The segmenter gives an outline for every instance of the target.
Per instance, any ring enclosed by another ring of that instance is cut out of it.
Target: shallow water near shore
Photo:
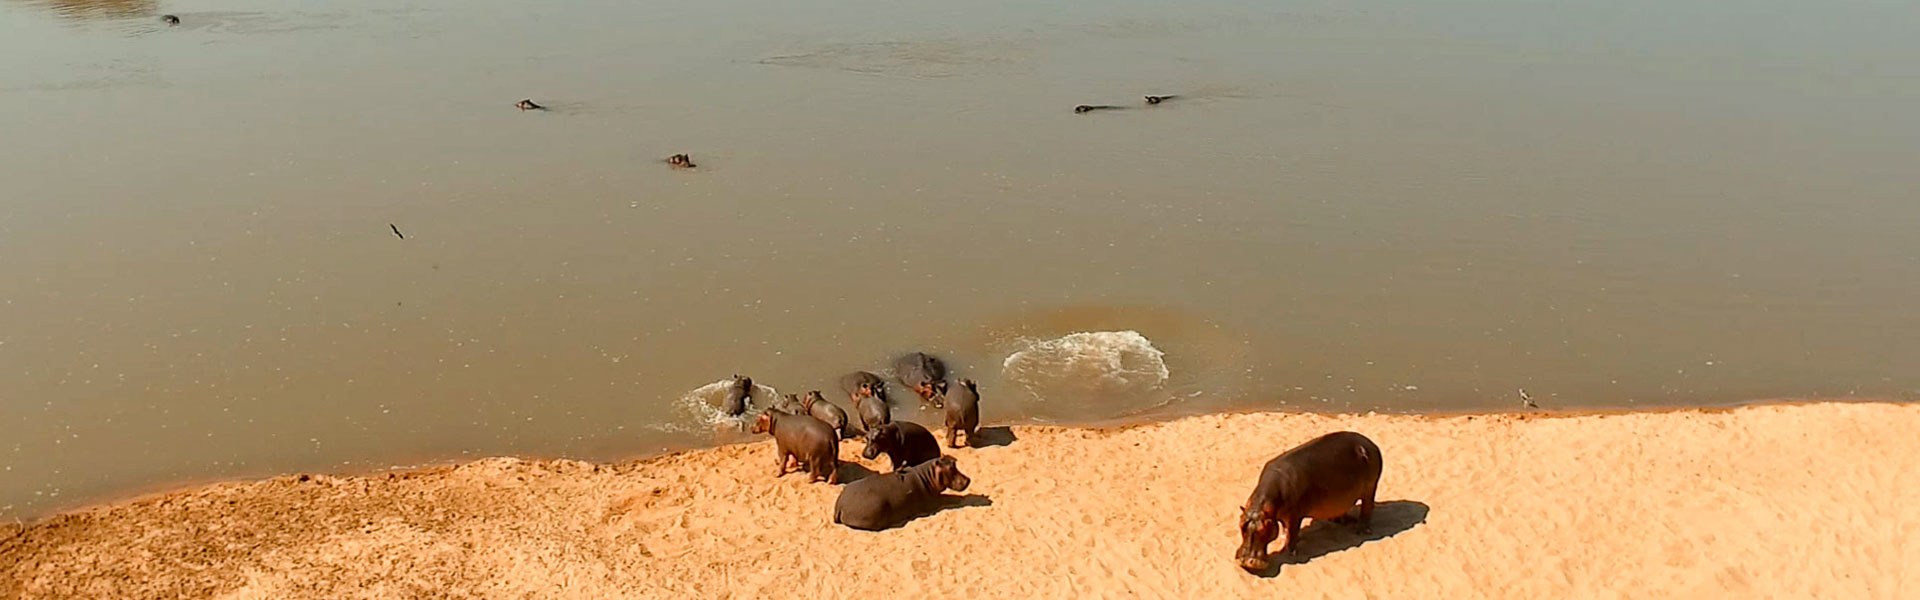
[[[166,482],[512,454],[605,459],[740,439],[737,427],[687,406],[690,392],[739,372],[781,393],[836,390],[836,377],[924,349],[980,383],[986,421],[1079,423],[1258,408],[1411,412],[1517,408],[1520,388],[1549,409],[1689,405],[1777,397],[1912,397],[1920,387],[1920,171],[1920,48],[1912,3],[1718,5],[1710,3],[1305,2],[841,3],[829,6],[748,2],[303,2],[0,0],[0,415],[0,517],[25,517]],[[661,159],[683,151],[700,167],[673,171]],[[1075,104],[1122,107],[1075,115]],[[552,110],[516,111],[522,97]]]

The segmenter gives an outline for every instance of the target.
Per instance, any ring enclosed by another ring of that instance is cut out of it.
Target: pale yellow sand
[[[73,513],[0,533],[0,598],[376,598],[415,597],[536,598],[1034,597],[1639,598],[1665,597],[1920,598],[1920,439],[1920,405],[1819,404],[1578,417],[1215,415],[1116,430],[1019,427],[1009,445],[956,452],[980,499],[885,533],[856,532],[828,523],[837,487],[773,476],[770,443],[728,447],[615,465],[497,459],[394,476],[295,478],[219,485]],[[1234,566],[1235,514],[1265,459],[1313,436],[1345,428],[1376,439],[1387,460],[1375,538],[1366,542],[1339,525],[1311,526],[1301,542],[1309,561],[1284,566],[1271,580],[1250,576]]]

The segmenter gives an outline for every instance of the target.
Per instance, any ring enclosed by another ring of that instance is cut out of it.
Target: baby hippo
[[[866,478],[847,485],[838,498],[834,509],[833,522],[857,529],[875,531],[901,525],[932,510],[944,490],[965,491],[970,483],[970,479],[959,471],[953,457],[942,457],[908,469]]]
[[[950,392],[945,401],[945,423],[947,430],[947,443],[949,447],[958,448],[958,435],[963,432],[967,437],[969,447],[973,444],[975,432],[979,425],[978,397],[976,383],[970,379],[960,379],[958,387]]]
[[[894,470],[898,471],[940,457],[941,452],[938,440],[924,427],[908,421],[893,421],[869,430],[866,437],[866,445],[862,452],[862,458],[871,460],[883,452],[888,455]]]
[[[769,408],[757,416],[751,431],[756,434],[770,433],[776,442],[778,469],[777,477],[787,475],[789,459],[796,460],[810,475],[810,481],[824,480],[831,484],[838,483],[838,438],[826,423],[807,415],[796,415]]]
[[[804,406],[804,402],[796,394],[784,394],[779,398],[772,401],[772,407],[781,411],[793,414],[804,415],[809,414]]]
[[[1375,504],[1375,496],[1383,464],[1379,448],[1365,436],[1354,432],[1336,432],[1311,440],[1280,455],[1265,464],[1258,483],[1239,520],[1243,542],[1235,556],[1237,563],[1247,571],[1263,572],[1271,565],[1266,548],[1284,530],[1286,538],[1279,552],[1288,554],[1295,550],[1303,519],[1332,520],[1345,517],[1357,502],[1360,506],[1357,525],[1361,533],[1368,531]]]
[[[870,387],[864,384],[854,393],[854,407],[858,417],[859,432],[862,436],[883,424],[891,422],[890,407],[884,395],[884,387],[876,385]]]
[[[719,407],[726,416],[737,416],[744,413],[749,404],[754,385],[751,378],[735,374],[723,397]]]
[[[852,437],[849,428],[849,417],[841,408],[825,400],[821,391],[809,391],[801,401],[804,412],[826,423],[833,428],[839,439],[846,439]]]
[[[923,403],[934,408],[941,408],[947,388],[945,365],[938,359],[924,353],[915,352],[901,357],[894,364],[895,375],[902,382],[915,391]]]

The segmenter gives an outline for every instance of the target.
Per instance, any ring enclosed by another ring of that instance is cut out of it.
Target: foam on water
[[[1080,398],[1121,396],[1132,397],[1159,389],[1170,376],[1163,352],[1153,346],[1150,340],[1135,330],[1075,333],[1051,340],[1021,340],[1022,349],[1012,353],[1002,362],[1006,380],[1043,399],[1062,396]]]
[[[744,428],[758,409],[770,406],[773,399],[778,397],[778,389],[755,382],[749,397],[750,406],[739,416],[728,416],[718,408],[733,381],[729,378],[716,381],[685,392],[677,403],[683,412],[696,423],[717,429]],[[675,430],[677,424],[663,424],[661,430]]]

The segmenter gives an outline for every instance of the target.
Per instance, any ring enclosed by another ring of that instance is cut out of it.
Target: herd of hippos
[[[892,418],[885,378],[864,370],[841,376],[839,383],[854,408],[851,415],[816,391],[775,398],[752,419],[751,433],[771,435],[775,443],[778,478],[796,470],[808,473],[810,480],[839,484],[839,441],[862,438],[864,460],[886,454],[894,471],[847,483],[835,503],[832,522],[871,532],[896,527],[938,509],[944,491],[965,491],[971,483],[952,456],[943,455],[939,440],[925,426]],[[1293,553],[1305,518],[1345,522],[1368,533],[1383,464],[1380,450],[1371,440],[1356,432],[1336,432],[1310,440],[1267,461],[1238,521],[1242,541],[1234,562],[1250,572],[1261,573],[1273,566],[1266,548],[1285,532],[1281,554]],[[971,447],[979,426],[979,392],[974,380],[962,378],[950,383],[942,360],[917,351],[894,361],[893,376],[918,396],[923,406],[944,411],[946,445],[958,449],[962,435]],[[750,377],[734,375],[718,407],[732,417],[747,413],[755,385]],[[1358,503],[1358,515],[1350,514]]]
[[[902,525],[935,509],[944,491],[965,491],[971,480],[959,470],[955,457],[943,455],[938,439],[922,425],[892,418],[884,378],[860,370],[839,379],[855,411],[851,416],[817,391],[777,398],[755,417],[750,431],[774,437],[779,477],[801,468],[815,481],[839,484],[839,440],[863,438],[862,458],[870,460],[886,453],[894,471],[846,484],[836,502],[832,522],[857,529],[878,531]],[[1315,438],[1268,461],[1238,521],[1242,540],[1234,561],[1247,571],[1265,572],[1272,564],[1266,548],[1285,530],[1282,554],[1294,552],[1303,519],[1349,521],[1363,533],[1369,530],[1382,463],[1379,447],[1358,432],[1338,432]],[[977,383],[966,378],[949,385],[944,364],[937,358],[916,351],[894,362],[894,376],[915,392],[925,406],[944,411],[947,445],[957,448],[962,434],[972,446],[979,421]],[[735,417],[746,412],[754,385],[750,378],[735,374],[722,402],[721,411]],[[675,154],[665,161],[674,168],[695,168],[688,154]],[[1075,113],[1120,108],[1107,105],[1078,105]],[[546,110],[526,98],[514,105],[521,110]],[[1145,96],[1146,104],[1157,105],[1175,96]],[[181,24],[177,16],[165,14],[162,19],[169,27]],[[1356,503],[1360,505],[1357,516],[1349,515]]]

